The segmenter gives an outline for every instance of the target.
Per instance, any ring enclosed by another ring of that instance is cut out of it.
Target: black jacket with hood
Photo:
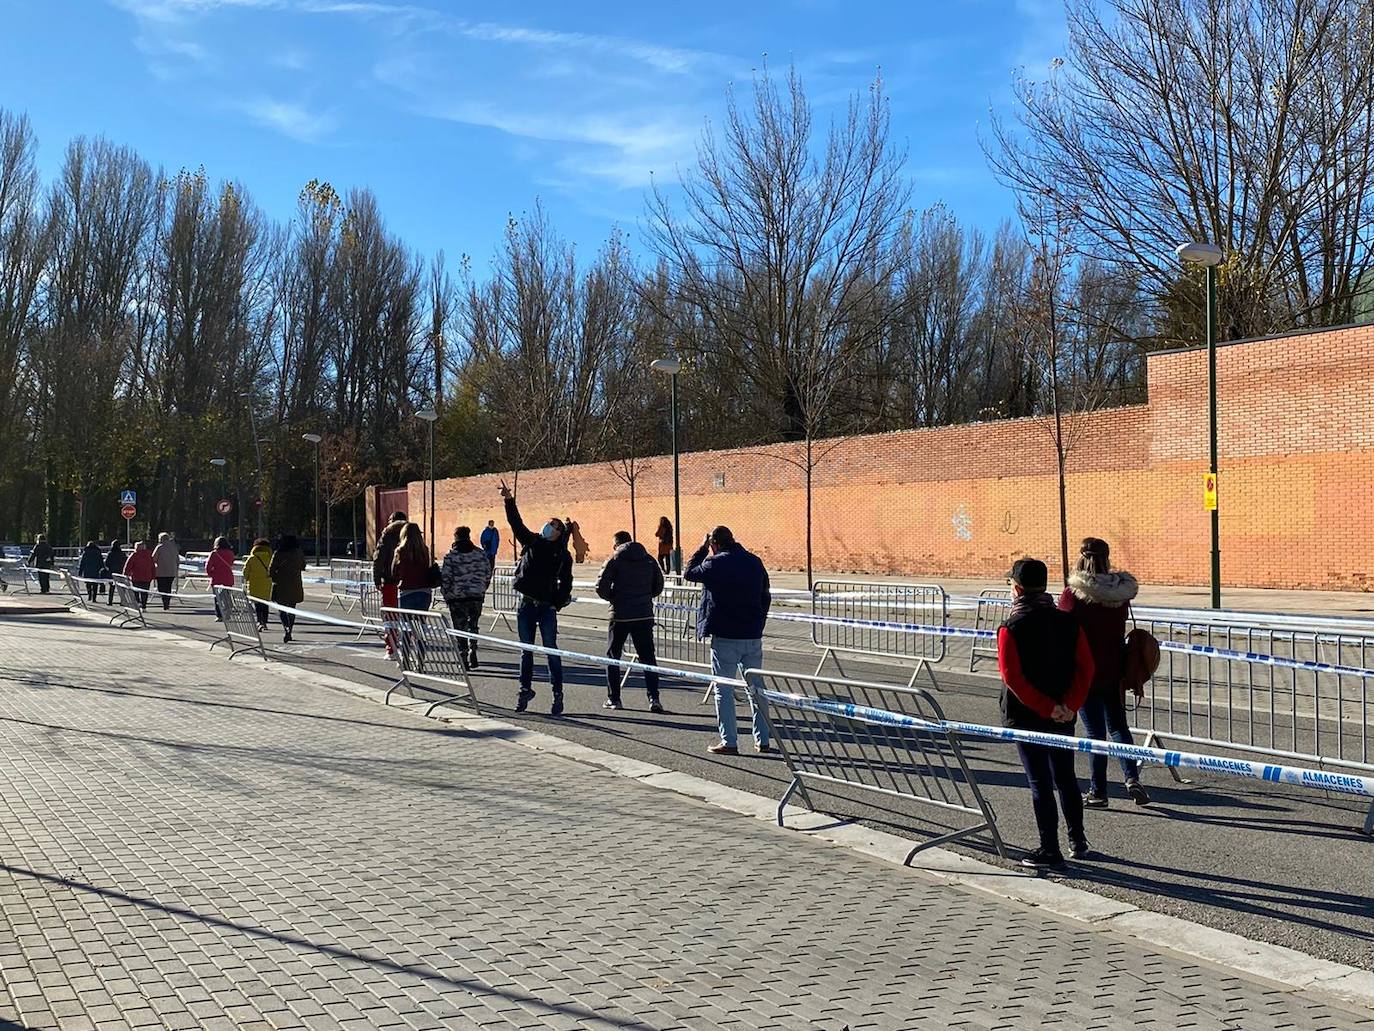
[[[531,601],[561,609],[571,602],[572,590],[572,559],[568,549],[568,537],[566,532],[556,540],[549,540],[540,533],[533,532],[523,523],[514,498],[505,498],[506,515],[514,536],[522,549],[514,574],[513,587],[515,591]]]
[[[596,585],[596,594],[610,604],[610,618],[612,622],[640,621],[654,619],[653,601],[664,590],[664,576],[658,563],[638,541],[630,541],[617,547],[602,569]]]

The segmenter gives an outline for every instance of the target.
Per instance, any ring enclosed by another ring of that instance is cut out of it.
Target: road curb
[[[935,846],[919,852],[907,869],[942,883],[1040,909],[1096,930],[1108,930],[1165,950],[1246,974],[1285,990],[1323,994],[1343,1004],[1374,1011],[1374,972],[1317,958],[1286,947],[1258,941],[1187,920],[1147,910],[1070,885],[988,863]],[[428,720],[446,723],[466,733],[547,753],[776,826],[776,800],[652,764],[590,747],[502,720],[448,709]],[[784,828],[900,866],[919,841],[789,805],[784,811]],[[316,671],[240,653],[234,660],[287,678],[382,704],[385,691]],[[155,639],[206,652],[206,644],[164,629],[148,628],[139,632]],[[419,708],[429,704],[408,699],[387,708],[425,720]],[[101,620],[100,614],[77,610],[88,621]],[[228,652],[208,652],[228,660]]]

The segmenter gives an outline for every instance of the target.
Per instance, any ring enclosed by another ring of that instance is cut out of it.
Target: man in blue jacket
[[[498,556],[501,537],[494,520],[489,520],[487,526],[480,535],[479,540],[481,548],[486,555],[493,570]]]
[[[762,667],[762,636],[771,602],[768,576],[762,562],[736,542],[730,529],[719,525],[708,535],[687,564],[684,580],[701,584],[703,589],[697,624],[698,639],[710,637],[713,675],[737,679],[743,670]],[[716,683],[715,695],[720,741],[707,750],[713,754],[738,755],[737,723],[733,685]],[[753,737],[759,753],[771,751],[765,705],[751,697]],[[753,680],[753,687],[762,688],[761,682]]]

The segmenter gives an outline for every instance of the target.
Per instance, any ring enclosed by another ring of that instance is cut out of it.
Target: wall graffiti
[[[962,541],[973,541],[973,521],[965,505],[961,504],[956,510],[951,520],[954,530],[955,539]]]

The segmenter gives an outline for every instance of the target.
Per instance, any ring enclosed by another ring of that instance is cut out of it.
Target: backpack
[[[1123,698],[1128,691],[1138,698],[1143,696],[1145,683],[1149,681],[1158,668],[1161,660],[1161,650],[1158,640],[1148,630],[1135,626],[1127,633],[1124,641],[1121,685]]]

